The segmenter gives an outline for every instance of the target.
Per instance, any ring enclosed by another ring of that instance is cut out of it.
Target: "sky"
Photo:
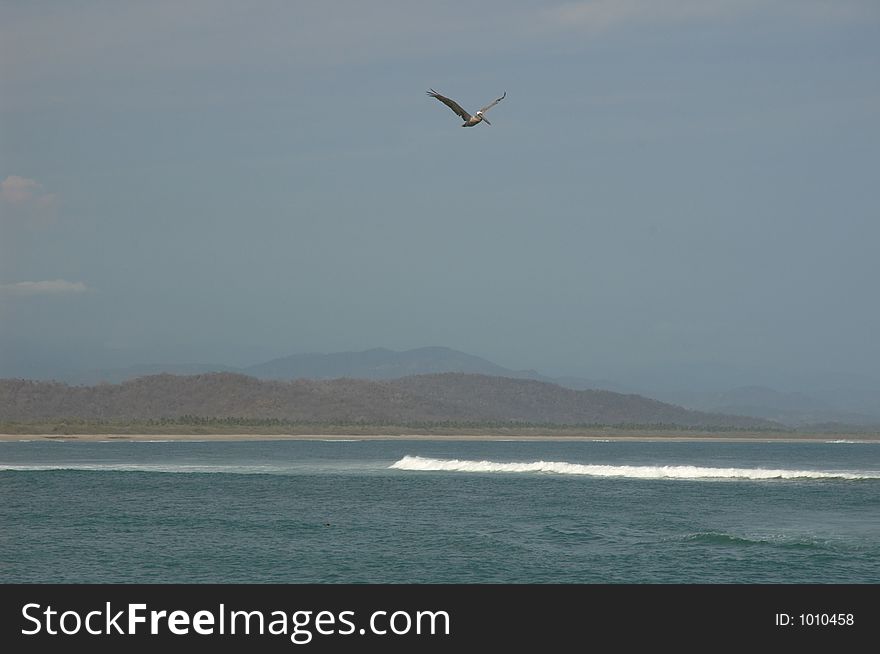
[[[442,345],[484,357],[509,368],[602,379],[650,369],[669,376],[687,366],[729,367],[792,379],[811,371],[880,377],[880,4],[874,0],[483,0],[479,3],[390,0],[209,1],[0,1],[0,376],[51,377],[73,370],[151,363],[253,364],[289,354]],[[453,112],[424,93],[432,87],[473,111],[507,92],[487,116],[492,124],[463,129]]]

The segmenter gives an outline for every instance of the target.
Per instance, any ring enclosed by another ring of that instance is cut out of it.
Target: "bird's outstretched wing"
[[[450,108],[465,121],[469,120],[473,117],[454,101],[442,95],[432,89],[426,92],[430,96],[439,100]]]
[[[479,115],[485,112],[506,97],[506,90],[503,95],[478,111]]]

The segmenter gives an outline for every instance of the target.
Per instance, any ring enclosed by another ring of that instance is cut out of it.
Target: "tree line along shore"
[[[48,437],[96,435],[119,436],[180,435],[227,436],[231,435],[252,436],[387,436],[391,437],[414,436],[443,436],[564,438],[569,437],[604,438],[721,438],[780,440],[798,439],[823,440],[839,436],[868,440],[880,440],[880,433],[837,429],[803,431],[790,429],[716,427],[708,428],[657,424],[649,425],[627,424],[605,425],[512,424],[505,422],[430,422],[399,424],[352,422],[305,422],[270,419],[212,418],[185,416],[178,419],[115,420],[68,420],[0,422],[0,434],[11,436],[38,435]]]

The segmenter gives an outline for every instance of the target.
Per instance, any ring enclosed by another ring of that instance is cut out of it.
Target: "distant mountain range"
[[[176,375],[202,375],[215,372],[235,373],[263,380],[330,380],[343,378],[375,381],[394,380],[409,376],[448,373],[462,373],[551,383],[573,390],[602,390],[650,398],[696,411],[759,418],[780,423],[790,427],[805,427],[813,425],[835,425],[868,427],[880,425],[880,382],[856,380],[864,386],[855,388],[853,380],[837,381],[826,390],[821,390],[821,380],[813,383],[817,390],[809,393],[785,393],[766,386],[742,385],[719,391],[699,390],[709,387],[691,379],[697,390],[681,391],[660,390],[658,383],[647,387],[636,383],[624,384],[610,380],[573,377],[550,377],[533,370],[515,370],[503,367],[483,358],[445,347],[424,347],[404,351],[376,348],[363,351],[320,354],[298,354],[243,367],[204,364],[146,365],[94,371],[68,376],[60,380],[73,384],[116,384],[146,376],[164,373]]]
[[[774,429],[782,426],[763,419],[698,412],[638,396],[599,390],[574,390],[543,381],[467,373],[439,373],[378,380],[343,378],[329,379],[263,380],[241,374],[224,372],[183,376],[164,374],[141,377],[115,384],[81,385],[29,380],[0,380],[0,421],[14,422],[48,420],[126,420],[175,419],[183,416],[215,418],[273,419],[309,423],[425,424],[450,423],[560,425],[659,426],[714,429]]]
[[[495,364],[482,358],[444,347],[424,347],[403,351],[395,351],[383,348],[370,349],[365,351],[322,354],[300,354],[276,359],[242,369],[243,373],[263,379],[330,379],[344,377],[377,380],[385,380],[414,375],[454,372],[468,373],[517,378],[539,379],[540,375],[534,371],[514,371]]]
[[[203,364],[153,364],[111,369],[94,370],[65,376],[60,380],[74,384],[117,383],[148,375],[166,373],[180,375],[204,374],[210,372],[233,372],[267,380],[328,379],[344,378],[378,380],[395,379],[406,376],[453,372],[467,373],[551,382],[578,390],[598,389],[628,392],[628,388],[608,380],[593,380],[575,377],[555,378],[543,375],[533,370],[515,370],[503,367],[483,358],[445,347],[431,346],[402,351],[379,348],[350,352],[297,354],[243,367]]]

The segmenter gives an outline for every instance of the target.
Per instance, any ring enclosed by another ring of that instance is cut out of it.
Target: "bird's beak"
[[[491,126],[491,124],[488,120],[483,117],[483,122],[487,123],[486,124]]]

